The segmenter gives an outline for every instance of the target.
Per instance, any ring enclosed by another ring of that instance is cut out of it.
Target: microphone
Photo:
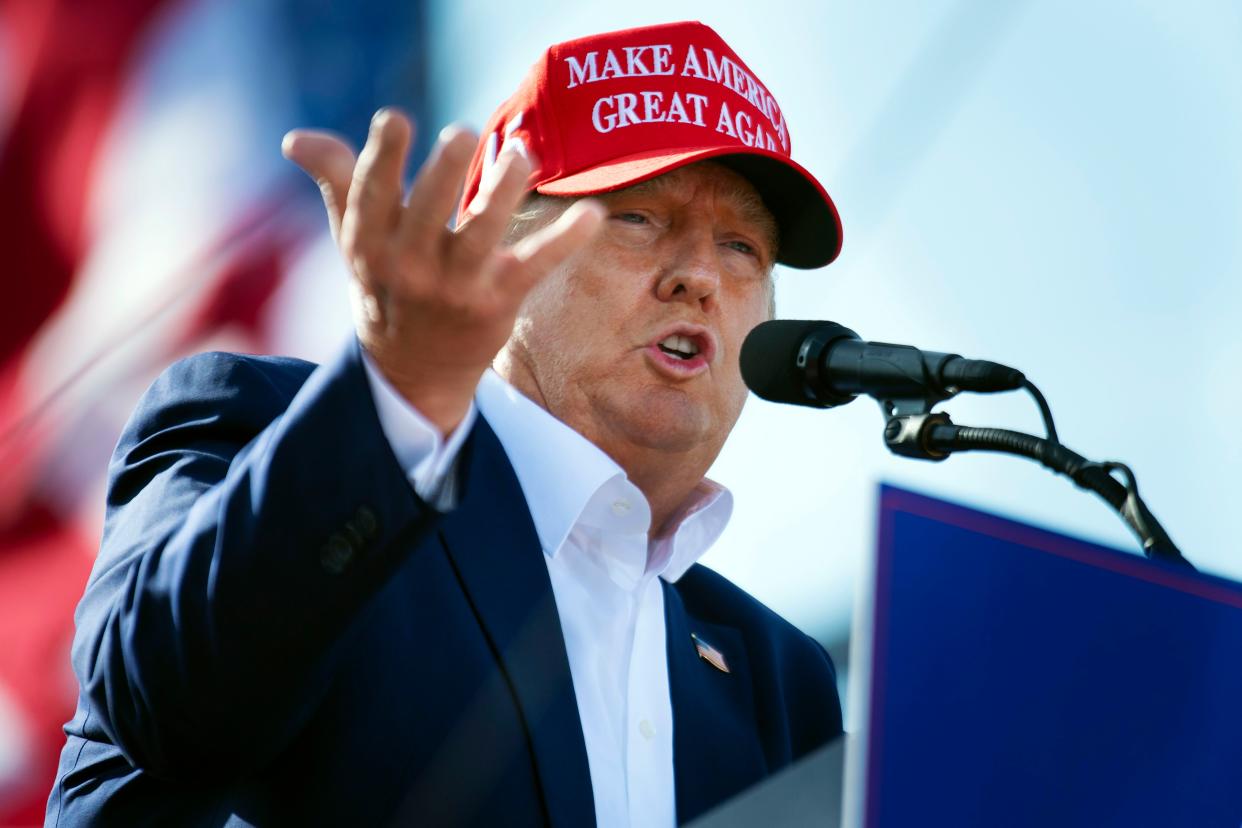
[[[959,355],[925,351],[910,346],[862,341],[854,331],[832,322],[808,320],[772,320],[757,325],[744,340],[740,355],[741,373],[746,384],[757,396],[775,402],[826,408],[848,403],[863,393],[884,402],[913,400],[942,401],[962,391],[997,392],[1021,388],[1026,378],[1020,371],[991,361],[966,359]]]

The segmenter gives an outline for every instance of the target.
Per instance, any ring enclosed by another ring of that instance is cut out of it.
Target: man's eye
[[[727,242],[727,245],[740,252],[750,255],[757,255],[757,251],[753,246],[746,242],[738,240],[734,240]]]
[[[615,215],[614,218],[626,223],[635,224],[645,224],[649,221],[646,216],[640,213],[632,212],[623,212]]]

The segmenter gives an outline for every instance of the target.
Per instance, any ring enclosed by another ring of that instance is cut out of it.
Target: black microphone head
[[[740,352],[740,366],[743,379],[748,388],[758,396],[769,401],[823,408],[849,401],[823,392],[827,389],[814,388],[820,354],[830,341],[844,337],[858,339],[853,331],[831,322],[812,320],[771,320],[758,325],[746,337]]]

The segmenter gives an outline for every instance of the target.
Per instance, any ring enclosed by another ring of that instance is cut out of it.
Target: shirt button
[[[656,735],[656,730],[653,724],[647,719],[643,719],[639,724],[639,731],[644,738],[650,740]]]
[[[631,508],[631,505],[629,501],[625,499],[619,499],[612,504],[611,509],[614,515],[619,516],[623,516],[629,512]]]

